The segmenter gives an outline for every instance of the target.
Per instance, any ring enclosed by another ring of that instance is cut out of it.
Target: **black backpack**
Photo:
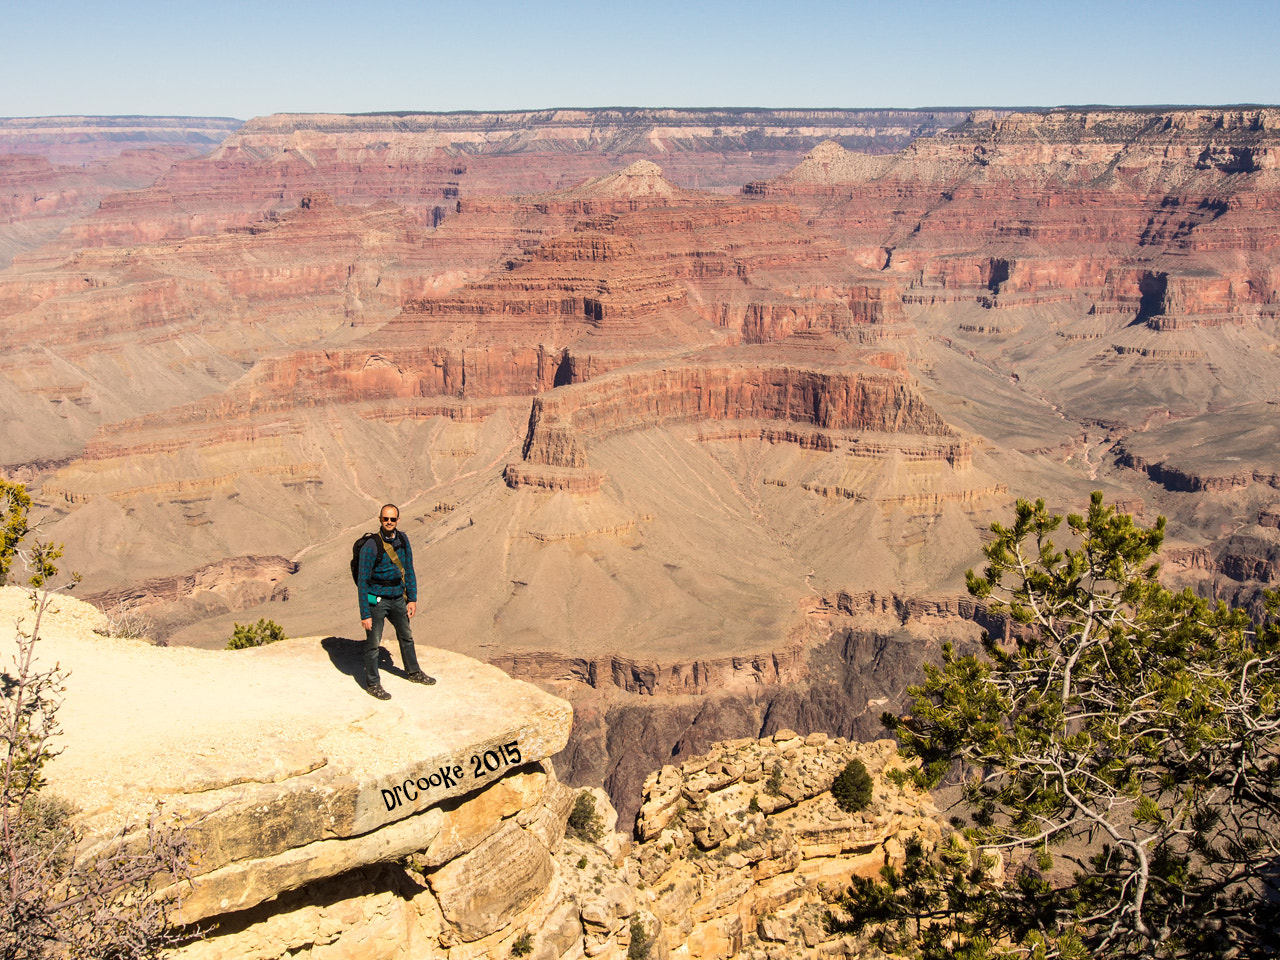
[[[379,533],[363,533],[353,544],[350,569],[353,582],[358,583],[358,574],[360,553],[365,543],[372,539],[379,539]],[[391,545],[394,549],[399,546],[401,534],[397,531]]]
[[[358,582],[358,574],[360,553],[364,545],[368,540],[376,538],[379,534],[367,532],[363,534],[353,543],[350,569],[353,582]]]

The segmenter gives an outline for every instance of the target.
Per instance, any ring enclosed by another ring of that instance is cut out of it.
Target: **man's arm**
[[[404,584],[406,601],[411,610],[416,609],[417,593],[417,587],[411,546],[408,537],[402,533],[401,538],[403,545],[403,553],[402,560],[405,570]],[[414,612],[410,612],[411,617]]]
[[[367,598],[370,591],[370,580],[376,556],[377,543],[371,538],[365,542],[361,548],[357,570],[356,585],[358,593],[358,602],[362,625],[367,630],[371,629],[372,623],[370,606]]]

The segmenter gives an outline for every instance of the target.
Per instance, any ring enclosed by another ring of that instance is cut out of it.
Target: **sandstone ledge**
[[[382,670],[392,701],[373,701],[356,682],[361,669],[357,642],[339,637],[299,639],[239,652],[160,647],[98,635],[106,620],[94,607],[69,597],[57,596],[40,627],[39,663],[46,668],[56,662],[69,674],[60,714],[62,753],[47,767],[50,789],[74,802],[91,842],[144,817],[156,803],[190,823],[199,853],[194,890],[182,906],[186,922],[252,906],[293,887],[365,865],[436,848],[439,864],[484,838],[458,841],[449,820],[460,799],[507,781],[518,798],[510,813],[540,800],[546,777],[540,762],[565,747],[572,719],[569,704],[468,657],[419,645],[419,659],[440,682],[429,689],[406,682],[399,670]],[[14,639],[9,626],[21,617],[29,631],[35,619],[25,591],[0,587],[0,637],[6,661]]]

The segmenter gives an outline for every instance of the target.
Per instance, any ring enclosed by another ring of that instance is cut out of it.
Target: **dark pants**
[[[383,598],[371,608],[371,629],[366,632],[364,651],[365,678],[368,685],[379,684],[378,659],[384,622],[390,622],[396,633],[401,653],[402,666],[407,673],[420,671],[408,616],[406,600],[403,595],[397,598]]]

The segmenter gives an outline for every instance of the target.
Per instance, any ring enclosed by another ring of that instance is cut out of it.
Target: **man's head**
[[[386,504],[381,507],[379,514],[380,529],[384,534],[388,534],[396,530],[399,517],[399,510],[397,506],[393,504]]]

